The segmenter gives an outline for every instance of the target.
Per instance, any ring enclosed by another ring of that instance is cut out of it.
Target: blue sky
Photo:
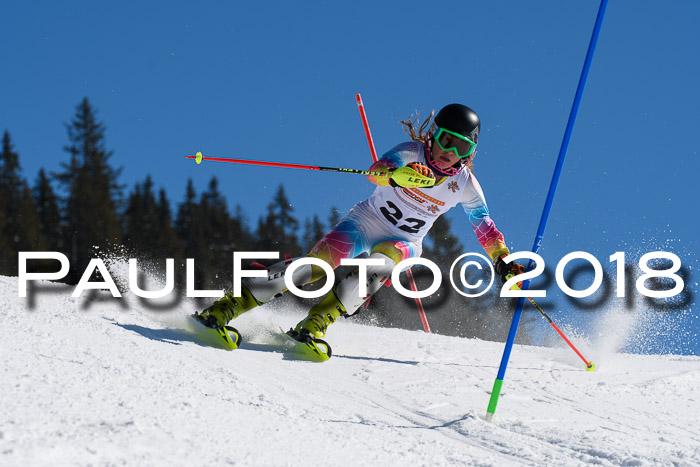
[[[353,95],[363,95],[378,152],[407,139],[397,122],[417,109],[423,115],[454,101],[466,104],[477,110],[483,122],[475,168],[495,220],[514,251],[531,248],[598,7],[598,1],[545,1],[529,2],[306,2],[303,7],[285,2],[123,2],[10,2],[0,14],[0,129],[10,132],[26,176],[32,183],[40,167],[55,171],[68,156],[61,149],[68,142],[65,127],[83,96],[89,97],[107,128],[107,148],[114,150],[113,165],[124,167],[120,181],[131,187],[150,173],[158,187],[165,187],[173,204],[181,202],[188,176],[201,192],[212,175],[217,175],[231,207],[240,203],[253,226],[279,184],[283,182],[300,220],[318,213],[324,221],[333,205],[345,211],[374,189],[359,176],[217,164],[195,165],[182,157],[200,150],[206,155],[366,169],[371,160]],[[696,26],[700,5],[694,1],[660,2],[612,0],[608,10],[544,242],[543,256],[554,265],[567,252],[584,249],[604,263],[617,250],[634,256],[660,248],[678,254],[686,265],[697,267],[700,225],[697,200],[699,76],[700,35]],[[460,209],[449,213],[467,251],[480,251]]]

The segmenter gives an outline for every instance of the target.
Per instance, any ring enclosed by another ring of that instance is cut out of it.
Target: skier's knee
[[[392,260],[395,265],[404,260],[413,256],[414,256],[413,248],[409,243],[399,240],[385,240],[374,246],[371,252],[372,254],[376,253],[380,253]]]
[[[336,288],[336,294],[339,300],[345,308],[348,314],[351,315],[372,295],[377,292],[386,281],[390,278],[392,271],[396,264],[396,260],[383,252],[374,250],[368,259],[373,260],[381,260],[381,264],[366,266],[364,277],[364,281],[360,284],[360,275],[357,269],[352,272],[344,279],[340,282]],[[387,249],[387,252],[396,256],[397,250]]]
[[[325,277],[326,275],[324,269],[316,265],[310,265],[311,271],[311,277],[308,283],[314,282]],[[319,259],[324,260],[317,255],[312,252],[305,256],[309,258]]]

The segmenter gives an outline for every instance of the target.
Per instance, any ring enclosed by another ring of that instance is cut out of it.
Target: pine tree
[[[202,285],[208,287],[230,287],[233,251],[245,251],[254,248],[251,234],[245,225],[245,221],[240,205],[236,210],[236,216],[231,218],[226,200],[219,190],[218,178],[212,177],[206,191],[202,193],[198,203],[192,180],[188,181],[185,200],[179,207],[176,223],[176,232],[184,247],[185,256],[196,260],[197,276]]]
[[[196,200],[197,197],[192,180],[188,179],[185,196],[185,200],[179,205],[175,225],[175,230],[178,238],[181,245],[184,258],[191,258],[195,260],[195,275],[197,279],[194,284],[198,287],[202,287],[208,281],[204,274],[207,270],[208,248],[205,229],[202,220],[201,205]]]
[[[137,245],[138,237],[140,233],[139,228],[139,221],[143,203],[140,184],[136,182],[133,192],[129,194],[126,203],[126,208],[123,217],[123,222],[124,244],[130,250],[137,250]]]
[[[124,244],[132,251],[142,255],[148,252],[150,256],[159,256],[164,252],[158,251],[157,245],[160,234],[160,229],[157,204],[153,190],[153,182],[149,174],[142,184],[136,184],[133,192],[128,198],[126,210],[124,214]]]
[[[283,237],[283,232],[275,214],[275,207],[274,203],[269,203],[267,209],[267,213],[265,217],[261,216],[258,220],[258,223],[256,231],[256,249],[262,251],[279,251],[279,247],[280,241]]]
[[[240,205],[236,205],[235,213],[232,219],[232,227],[233,237],[235,241],[235,251],[252,251],[255,247],[252,235],[242,208]]]
[[[268,213],[264,220],[261,218],[258,224],[258,231],[257,233],[261,248],[271,251],[276,251],[280,252],[280,256],[287,254],[294,256],[298,256],[301,252],[301,250],[296,233],[299,224],[298,221],[292,214],[294,210],[289,200],[286,195],[283,185],[280,185],[272,202],[268,206]]]
[[[121,243],[122,234],[117,212],[121,188],[117,182],[120,170],[115,170],[108,164],[113,152],[105,150],[105,126],[96,120],[96,112],[85,97],[77,107],[75,116],[67,128],[69,144],[63,148],[70,154],[70,162],[61,164],[64,170],[54,175],[65,188],[67,195],[64,199],[64,237],[71,255],[71,273],[68,281],[76,281],[93,255],[93,247],[103,252]]]
[[[8,221],[7,217],[5,204],[4,200],[0,198],[0,275],[4,273],[2,264],[3,264],[5,258],[7,258],[11,255],[9,247],[9,239],[6,234]]]
[[[310,219],[306,218],[304,225],[304,231],[301,242],[302,250],[308,252],[313,245],[309,246],[313,241],[312,224]]]
[[[154,271],[163,271],[166,258],[181,259],[181,249],[172,222],[170,207],[164,189],[160,190],[157,201],[154,193],[153,182],[149,174],[143,183],[137,183],[128,198],[127,205],[124,215],[125,244],[128,248],[130,254],[138,257],[140,267],[145,268],[152,266]]]
[[[302,245],[303,252],[309,252],[325,234],[324,226],[320,221],[317,215],[314,215],[312,219],[306,219],[304,226],[304,233]]]
[[[280,184],[273,201],[277,208],[277,216],[282,230],[283,240],[282,246],[285,251],[296,256],[300,250],[296,233],[299,226],[299,222],[293,215],[294,209],[284,190],[284,186]]]
[[[43,168],[40,171],[33,191],[34,201],[36,205],[40,229],[47,241],[47,248],[51,251],[64,251],[65,247],[62,236],[62,228],[60,223],[61,219],[58,204],[58,199]]]
[[[10,265],[13,259],[14,228],[12,225],[12,211],[17,205],[18,198],[17,185],[18,156],[12,149],[9,132],[5,130],[2,140],[2,152],[0,152],[0,274],[10,275]]]
[[[158,230],[159,234],[156,240],[156,247],[158,251],[162,251],[168,257],[178,258],[181,257],[181,250],[173,224],[171,209],[165,190],[160,188],[157,206],[157,214]]]
[[[3,214],[4,225],[1,232],[3,248],[0,252],[0,273],[9,274],[9,266],[16,258],[16,243],[19,239],[17,222],[18,208],[21,196],[20,189],[22,182],[19,172],[20,168],[18,154],[14,151],[9,132],[5,130],[2,140],[2,149],[0,153],[0,209]]]
[[[41,230],[39,217],[37,211],[37,207],[34,201],[31,190],[26,181],[22,181],[20,197],[18,208],[17,223],[17,228],[19,240],[16,243],[17,251],[42,251],[46,250],[46,240]]]
[[[196,192],[193,184],[192,179],[188,179],[185,195],[185,200],[179,205],[175,223],[175,227],[176,233],[182,245],[184,256],[187,258],[196,258],[198,253],[202,249],[199,244],[202,240],[198,218],[198,211],[199,207],[196,198]]]
[[[206,238],[207,248],[203,265],[206,269],[206,276],[213,284],[224,283],[224,277],[228,277],[230,283],[230,274],[224,273],[231,270],[232,258],[235,243],[234,234],[231,229],[232,222],[225,199],[219,191],[217,178],[212,176],[207,191],[203,193],[200,205],[201,220]]]
[[[329,228],[333,228],[334,227],[339,223],[341,219],[340,212],[335,206],[332,206],[330,212],[328,220],[329,224]]]
[[[3,224],[0,257],[0,274],[17,275],[17,253],[21,251],[40,251],[45,249],[45,242],[39,226],[36,206],[32,198],[30,190],[26,182],[20,175],[19,155],[14,151],[9,132],[5,131],[2,140],[2,150],[0,154],[0,208],[3,213]]]
[[[19,155],[14,151],[9,132],[6,129],[3,134],[2,143],[2,152],[0,152],[0,166],[2,170],[0,173],[0,183],[4,190],[7,190],[2,193],[6,196],[11,196],[12,194],[8,189],[12,187],[18,187],[21,182],[20,172]],[[19,190],[14,194],[15,198],[15,203],[19,198]]]

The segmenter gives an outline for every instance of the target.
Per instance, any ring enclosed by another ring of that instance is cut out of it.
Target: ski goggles
[[[473,154],[476,146],[475,142],[464,136],[454,132],[435,126],[433,131],[434,139],[443,151],[453,151],[459,158],[465,158]]]

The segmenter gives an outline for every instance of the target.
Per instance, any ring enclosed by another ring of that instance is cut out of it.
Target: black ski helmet
[[[437,126],[462,135],[477,143],[480,129],[480,119],[474,110],[464,105],[455,103],[443,107],[434,118],[434,122]]]
[[[427,155],[426,160],[428,165],[437,175],[446,176],[453,176],[458,174],[462,171],[464,167],[469,166],[475,154],[474,149],[468,157],[462,158],[452,166],[448,167],[445,163],[433,158],[432,149],[435,137],[438,132],[438,127],[462,135],[477,144],[480,128],[480,121],[475,111],[463,104],[450,104],[442,108],[435,117],[430,129],[429,135],[430,139],[426,143],[426,147]]]

